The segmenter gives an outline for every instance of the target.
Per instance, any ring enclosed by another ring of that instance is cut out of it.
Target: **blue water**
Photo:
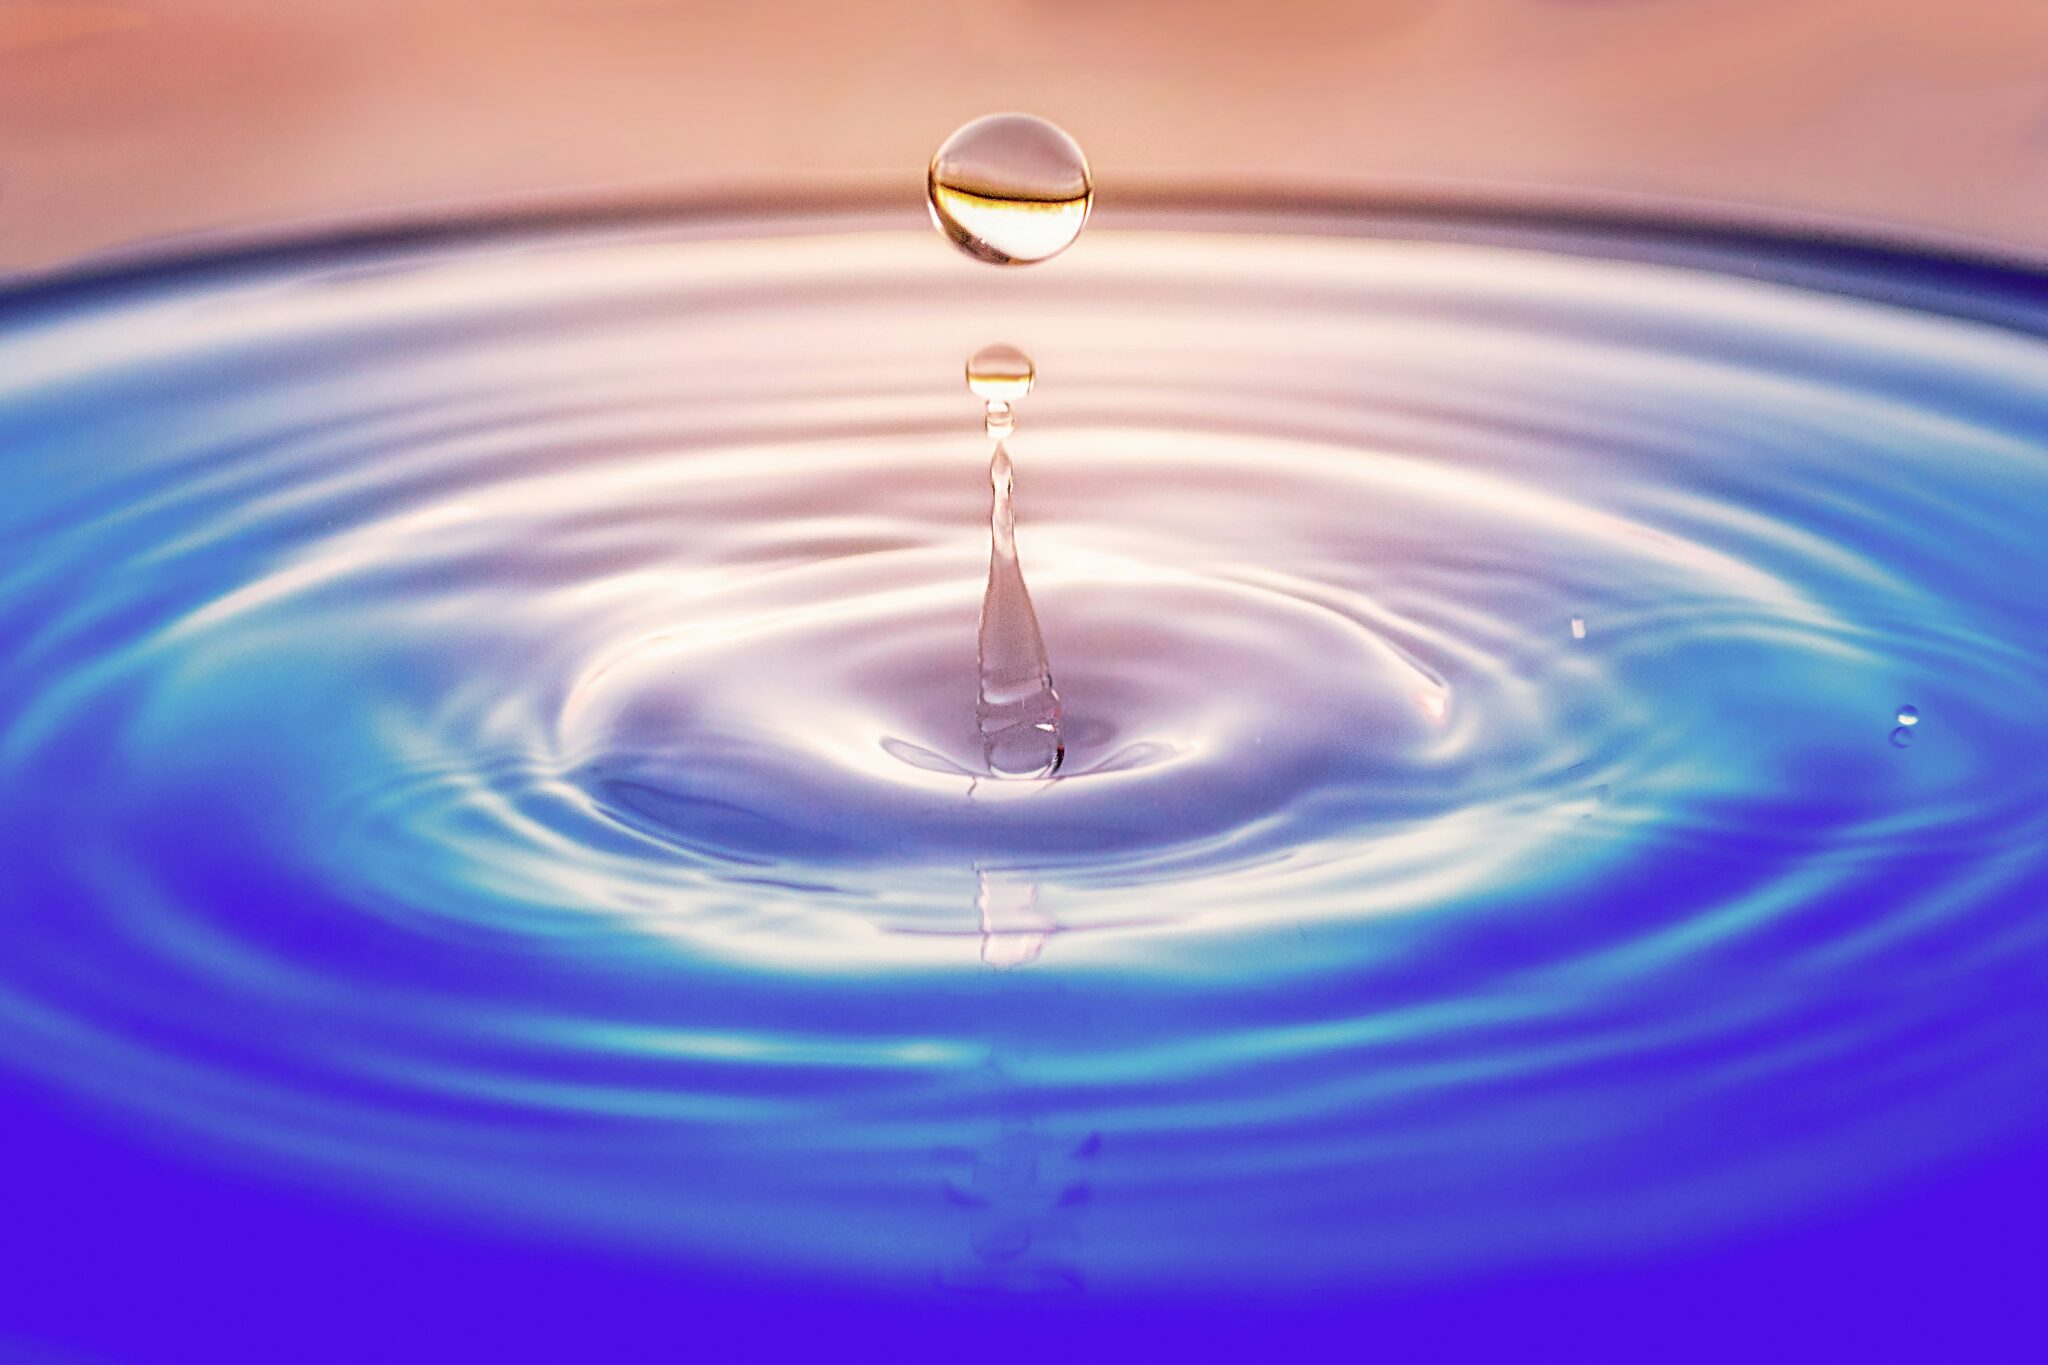
[[[1391,1352],[1490,1335],[1501,1351],[1646,1339],[1675,1354],[1738,1321],[1815,1342],[2016,1341],[2015,1293],[2042,1270],[2048,1165],[2048,283],[2017,269],[1669,228],[1237,211],[1111,215],[1056,266],[1012,276],[962,263],[908,213],[594,218],[343,239],[81,273],[0,294],[0,1129],[9,1135],[0,1349],[26,1359],[694,1358],[712,1342],[951,1342],[981,1355],[1052,1332],[1064,1350],[1360,1330]],[[987,565],[987,446],[960,362],[993,340],[1027,349],[1040,373],[1013,440],[1021,554],[1064,705],[1067,760],[1047,783],[977,778],[976,621]]]

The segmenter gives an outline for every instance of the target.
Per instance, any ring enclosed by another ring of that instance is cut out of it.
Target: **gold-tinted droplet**
[[[1070,246],[1084,226],[1092,204],[1092,182],[1086,158],[1078,144],[1059,127],[1028,114],[1007,113],[976,119],[948,137],[931,159],[928,178],[929,205],[935,224],[961,251],[980,260],[1003,265],[1031,264],[1050,258]]]
[[[966,381],[970,391],[987,402],[1014,404],[1029,394],[1035,378],[1035,367],[1030,357],[1014,346],[993,345],[976,352],[966,364]]]
[[[1035,378],[1035,368],[1029,356],[1017,348],[1005,344],[983,348],[968,360],[966,368],[967,388],[985,402],[987,435],[999,440],[1011,434],[1014,429],[1013,406],[1029,393]]]

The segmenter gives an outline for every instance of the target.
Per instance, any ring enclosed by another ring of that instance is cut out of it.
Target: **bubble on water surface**
[[[931,159],[928,176],[928,203],[935,224],[963,253],[999,265],[1032,264],[1055,256],[1072,244],[1085,224],[1092,204],[1092,180],[1086,158],[1076,140],[1048,121],[1019,112],[977,118],[948,137]]]
[[[1902,727],[1910,727],[1919,724],[1919,713],[1915,706],[1908,704],[1899,707],[1896,716],[1897,724]]]

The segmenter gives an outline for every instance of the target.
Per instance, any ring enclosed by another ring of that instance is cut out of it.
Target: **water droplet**
[[[1573,617],[1570,623],[1571,632],[1574,639],[1583,640],[1586,636],[1586,624],[1583,618]]]
[[[989,402],[1016,403],[1029,393],[1035,379],[1035,367],[1030,357],[1018,348],[1007,345],[993,345],[978,351],[966,364],[966,381],[971,392]]]
[[[1029,356],[1013,346],[994,345],[977,352],[967,363],[966,378],[969,389],[986,402],[986,428],[990,438],[999,440],[1011,434],[1014,428],[1013,406],[1029,393],[1035,378],[1035,367]]]
[[[933,156],[928,173],[928,199],[935,225],[961,250],[974,258],[1001,265],[1029,264],[1047,259],[1068,248],[1082,230],[1092,205],[1092,184],[1088,163],[1078,143],[1057,126],[1028,114],[1006,113],[975,119],[949,136]]]
[[[1902,727],[1909,727],[1917,725],[1919,721],[1919,714],[1915,706],[1908,704],[1899,706],[1896,717],[1897,724]]]
[[[1055,774],[1064,759],[1060,698],[1054,687],[1040,629],[1016,552],[1012,497],[1014,470],[1006,449],[999,441],[991,458],[991,549],[988,581],[982,608],[979,638],[980,689],[976,713],[989,772],[1002,777],[1037,778]]]
[[[1906,747],[1912,743],[1914,736],[1914,731],[1909,725],[1901,725],[1892,731],[1889,738],[1893,746],[1900,748]]]

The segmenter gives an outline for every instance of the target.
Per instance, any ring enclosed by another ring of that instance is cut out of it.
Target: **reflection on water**
[[[1027,878],[977,868],[978,892],[976,902],[982,940],[982,962],[994,967],[1017,967],[1035,961],[1058,925],[1037,906],[1037,885]]]
[[[993,1057],[983,1069],[984,1092],[971,1104],[985,1136],[976,1146],[942,1148],[935,1152],[946,1172],[942,1193],[966,1227],[966,1254],[951,1257],[938,1268],[937,1283],[948,1290],[1005,1294],[1076,1293],[1087,1287],[1083,1266],[1083,1219],[1095,1193],[1092,1177],[1104,1144],[1099,1133],[1066,1138],[1048,1131],[1028,1089],[1007,1075]]]
[[[0,298],[0,540],[1,1070],[57,1108],[326,1192],[541,1230],[556,1241],[873,1286],[1083,1282],[1090,1296],[1455,1277],[1556,1256],[1617,1257],[1777,1225],[2046,1124],[2048,771],[2013,759],[2048,745],[2042,522],[2048,515],[2048,319],[2034,278],[1875,255],[1511,225],[1417,224],[1406,241],[1286,234],[1275,218],[1104,232],[1024,288],[935,249],[923,224],[850,232],[831,220],[579,226],[301,249],[60,285]],[[1065,760],[1055,781],[994,780],[974,708],[991,527],[958,366],[995,331],[1044,368],[1020,439],[1037,644],[1057,664]]]

